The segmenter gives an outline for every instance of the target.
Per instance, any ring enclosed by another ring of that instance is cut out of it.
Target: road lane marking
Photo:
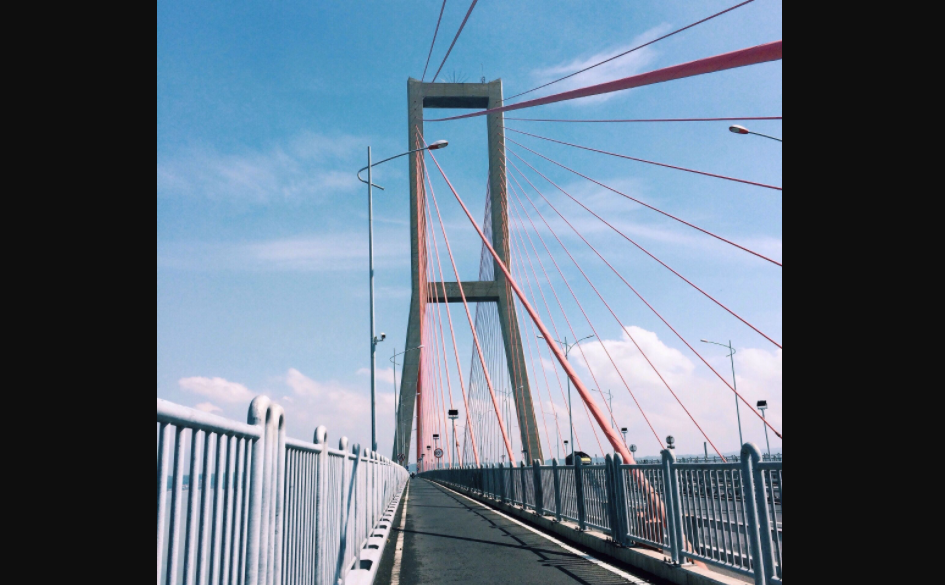
[[[410,485],[408,481],[408,485],[405,494],[401,522],[399,528],[399,532],[395,549],[391,580],[391,585],[399,585],[400,581],[400,574],[402,563],[404,540],[404,532],[407,514],[407,506],[409,498],[409,493]]]
[[[567,545],[563,542],[544,533],[528,525],[497,510],[468,497],[461,493],[439,484],[434,484],[460,496],[479,506],[496,514],[548,540],[569,552],[608,571],[621,577],[634,585],[651,585],[648,581],[643,581],[592,556]]]

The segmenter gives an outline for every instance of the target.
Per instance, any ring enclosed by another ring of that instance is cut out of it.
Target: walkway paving
[[[521,585],[526,584],[555,585],[575,585],[648,584],[657,582],[638,577],[628,580],[566,549],[493,511],[439,486],[416,478],[411,482],[404,535],[403,555],[399,577],[399,585],[437,585],[453,583],[468,585]],[[395,546],[399,531],[399,518],[391,535],[391,549]],[[378,582],[384,582],[386,575],[381,574]]]

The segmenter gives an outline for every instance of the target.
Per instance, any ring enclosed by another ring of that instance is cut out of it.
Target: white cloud
[[[270,394],[286,411],[287,435],[297,439],[312,441],[316,427],[323,425],[328,429],[330,446],[337,447],[340,437],[349,437],[349,444],[360,443],[363,447],[371,448],[371,406],[369,389],[349,386],[336,381],[321,381],[310,378],[295,368],[270,381],[273,392],[254,392],[242,385],[219,378],[188,378],[178,381],[184,391],[211,398],[213,402],[187,401],[183,403],[205,412],[213,412],[237,421],[245,421],[246,409],[258,394]],[[390,457],[394,431],[394,393],[379,388],[376,405],[377,436],[381,453]]]
[[[295,369],[290,369],[285,377],[285,383],[293,391],[294,403],[287,418],[292,436],[310,441],[317,426],[324,425],[328,428],[330,444],[335,447],[342,436],[348,436],[351,442],[359,442],[369,449],[371,438],[371,411],[369,389],[358,390],[335,381],[322,382],[312,379]],[[378,392],[376,407],[377,429],[380,451],[389,456],[394,430],[394,393]]]
[[[360,184],[350,171],[366,139],[348,135],[328,136],[311,133],[304,133],[281,144],[272,145],[264,149],[244,149],[235,153],[226,153],[211,147],[190,147],[172,156],[159,158],[157,165],[157,197],[201,197],[213,200],[239,202],[245,204],[261,205],[280,200],[321,199],[330,194],[352,192]]]
[[[705,439],[631,340],[632,336],[723,454],[738,451],[739,440],[733,393],[698,358],[668,345],[655,333],[631,325],[621,339],[604,340],[604,344],[662,440],[670,433],[676,437],[680,454],[697,454],[702,452]],[[768,420],[775,428],[782,429],[783,395],[783,352],[760,349],[742,349],[735,355],[739,391],[753,407],[758,399],[769,400]],[[601,387],[614,393],[613,408],[618,424],[630,428],[629,441],[640,445],[642,455],[658,455],[659,444],[637,408],[603,348],[599,342],[583,344],[584,352]],[[583,450],[597,455],[601,449],[575,393],[574,422]],[[742,402],[741,415],[745,439],[764,447],[765,441],[763,422]],[[553,397],[563,429],[567,429],[567,406],[562,402],[555,382],[551,380]],[[593,387],[593,380],[578,351],[571,356],[581,378],[589,387]],[[709,361],[724,377],[730,366],[724,357]],[[549,430],[553,424],[551,405],[546,402]],[[771,433],[772,449],[779,450],[782,443]],[[595,389],[595,400],[606,415],[606,408]],[[598,428],[598,434],[605,451],[609,449]]]
[[[179,385],[182,390],[208,397],[217,402],[232,403],[244,402],[248,405],[255,395],[247,388],[240,384],[228,381],[222,378],[191,377],[179,380]]]
[[[559,93],[583,87],[595,85],[638,74],[648,70],[658,56],[658,52],[652,47],[646,47],[586,72],[546,88],[543,93]],[[622,53],[647,42],[651,41],[668,32],[671,27],[667,24],[663,24],[647,31],[632,40],[629,44],[584,58],[533,71],[532,75],[539,86],[564,76],[581,70]],[[576,104],[585,104],[606,101],[617,94],[606,94],[569,102]]]
[[[204,403],[196,404],[195,408],[198,410],[209,413],[222,412],[222,409],[209,402]]]

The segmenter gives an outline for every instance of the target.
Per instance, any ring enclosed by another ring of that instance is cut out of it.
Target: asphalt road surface
[[[385,551],[385,560],[379,568],[377,583],[398,583],[402,585],[436,585],[454,583],[468,585],[522,585],[526,584],[565,585],[659,584],[650,578],[637,577],[625,578],[584,558],[584,553],[572,552],[491,510],[425,480],[415,479],[411,483],[407,508],[402,557],[398,573],[392,557],[400,534],[401,513],[395,520],[389,543]],[[620,566],[619,571],[633,575],[632,569]]]

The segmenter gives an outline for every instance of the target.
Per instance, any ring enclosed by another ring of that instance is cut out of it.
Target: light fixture
[[[429,145],[428,150],[437,150],[445,148],[448,146],[449,142],[445,140],[441,140],[433,143]]]
[[[738,125],[734,125],[730,127],[730,131],[737,134],[746,135],[750,133],[748,129],[742,126]]]

